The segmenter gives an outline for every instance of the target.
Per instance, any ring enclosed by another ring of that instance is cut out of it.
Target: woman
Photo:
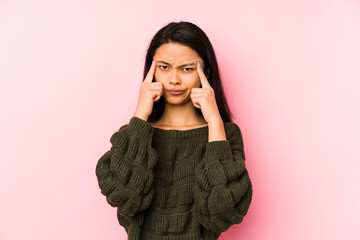
[[[231,122],[230,113],[222,87],[216,59],[212,46],[204,32],[194,24],[187,22],[169,24],[158,31],[153,38],[147,52],[143,80],[135,113],[129,122],[111,136],[112,148],[99,159],[96,169],[96,173],[101,191],[106,197],[109,204],[117,209],[118,222],[127,230],[129,240],[200,240],[215,240],[232,225],[241,222],[249,207],[252,195],[252,188],[248,173],[245,167],[243,143],[240,130],[237,125]]]

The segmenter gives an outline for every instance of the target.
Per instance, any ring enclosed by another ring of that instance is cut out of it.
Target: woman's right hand
[[[153,103],[159,100],[163,93],[163,87],[162,83],[158,82],[152,82],[154,76],[155,68],[155,62],[153,61],[149,71],[148,72],[142,84],[141,85],[138,102],[136,110],[134,116],[146,121],[150,115],[152,111],[153,107]]]

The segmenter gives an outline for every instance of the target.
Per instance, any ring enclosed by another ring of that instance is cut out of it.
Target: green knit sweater
[[[102,156],[96,165],[96,173],[101,191],[110,205],[117,208],[118,221],[127,231],[129,240],[198,240],[202,238],[206,240],[215,240],[233,224],[240,223],[247,212],[252,198],[252,186],[245,166],[242,136],[240,130],[235,123],[224,123],[227,139],[223,141],[208,142],[208,127],[186,130],[165,130],[152,127],[151,124],[138,118],[133,117],[128,124],[120,128],[110,139],[112,145],[111,149]]]

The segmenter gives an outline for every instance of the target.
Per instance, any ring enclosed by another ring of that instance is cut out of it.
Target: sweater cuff
[[[139,139],[142,141],[147,142],[150,140],[152,131],[152,127],[150,123],[141,119],[136,117],[132,117],[130,120],[129,124],[125,131],[126,131],[129,136],[134,136],[134,137]]]

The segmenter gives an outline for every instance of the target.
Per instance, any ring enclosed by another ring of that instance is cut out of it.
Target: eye
[[[183,71],[188,72],[193,70],[193,68],[183,68]]]
[[[160,65],[159,68],[163,70],[167,70],[168,68],[168,66],[164,65]]]

